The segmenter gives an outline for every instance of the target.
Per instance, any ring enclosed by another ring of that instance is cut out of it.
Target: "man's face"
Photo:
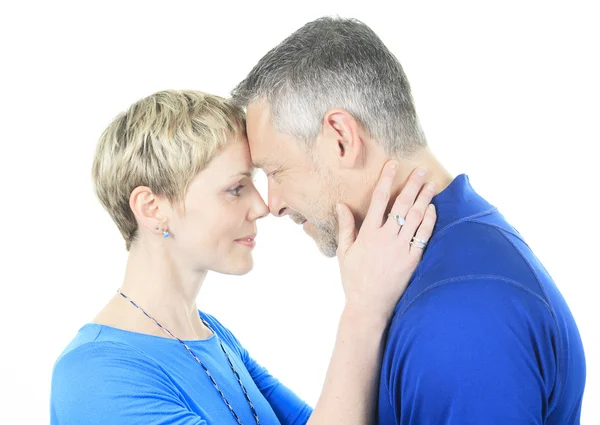
[[[335,207],[337,201],[341,199],[340,186],[336,179],[327,168],[316,163],[310,149],[301,142],[279,132],[272,125],[269,106],[261,101],[248,105],[247,116],[247,132],[252,159],[256,167],[262,169],[268,177],[268,206],[272,214],[278,217],[288,215],[296,224],[302,224],[304,229],[315,241],[322,252],[329,257],[335,256],[337,248],[337,218]]]

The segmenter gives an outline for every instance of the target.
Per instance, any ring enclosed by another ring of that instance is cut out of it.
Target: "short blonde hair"
[[[103,133],[98,143],[93,163],[92,176],[97,197],[117,225],[129,249],[137,234],[137,222],[128,202],[132,191],[139,186],[147,186],[155,193],[164,196],[172,202],[182,202],[190,182],[212,159],[219,148],[235,137],[245,133],[245,115],[242,109],[223,98],[198,91],[161,91],[136,102],[125,112],[117,116]]]

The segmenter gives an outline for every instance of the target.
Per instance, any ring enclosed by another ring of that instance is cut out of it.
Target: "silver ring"
[[[412,241],[410,243],[411,246],[422,250],[424,249],[426,245],[417,243]]]
[[[405,224],[405,219],[401,216],[398,214],[393,213],[389,213],[388,216],[388,217],[392,217],[396,220],[397,224],[401,227]]]
[[[421,244],[424,246],[427,246],[428,242],[417,238],[413,236],[412,241],[416,243]]]

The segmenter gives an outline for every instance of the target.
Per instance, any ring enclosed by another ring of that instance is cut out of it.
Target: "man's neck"
[[[427,171],[426,182],[434,182],[436,194],[442,192],[452,182],[453,177],[434,156],[428,148],[424,148],[409,158],[393,158],[389,157],[382,152],[371,160],[370,171],[367,175],[371,175],[370,183],[363,186],[365,191],[363,194],[358,194],[359,199],[355,198],[355,214],[357,227],[359,228],[366,215],[370,204],[373,191],[385,163],[389,160],[394,159],[399,162],[399,166],[396,178],[390,195],[390,199],[388,208],[391,208],[396,199],[406,184],[412,172],[420,166],[426,167]]]
[[[424,148],[409,158],[396,158],[399,162],[399,167],[398,172],[391,195],[392,202],[405,186],[410,176],[415,169],[421,166],[425,167],[427,171],[426,181],[434,183],[435,187],[436,195],[446,189],[453,180],[453,176],[449,173],[441,163],[428,148]]]

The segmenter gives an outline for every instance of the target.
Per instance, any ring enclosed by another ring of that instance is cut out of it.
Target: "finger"
[[[424,218],[427,209],[435,193],[435,189],[434,184],[430,182],[425,185],[419,194],[413,206],[409,210],[407,214],[405,223],[400,230],[399,235],[400,242],[407,245],[415,235]]]
[[[383,221],[383,216],[387,208],[393,183],[397,172],[398,164],[396,161],[388,161],[383,168],[380,178],[374,190],[369,208],[366,216],[363,225],[372,228],[381,228]]]
[[[420,260],[423,254],[425,247],[421,247],[423,244],[423,242],[428,243],[431,237],[437,218],[435,207],[433,204],[430,204],[427,209],[425,215],[421,224],[417,230],[415,237],[416,239],[414,244],[410,245],[410,254],[416,261]]]
[[[354,216],[348,207],[343,204],[338,204],[336,208],[338,216],[338,246],[337,253],[338,257],[343,257],[348,249],[354,242],[356,238],[356,230]]]
[[[396,199],[390,213],[397,214],[401,217],[406,219],[408,212],[413,205],[423,187],[427,173],[427,169],[424,167],[419,167],[412,172],[406,184]],[[392,217],[388,217],[386,223],[384,224],[384,228],[397,232],[400,230],[397,221]],[[429,202],[429,201],[423,206],[423,210]]]

